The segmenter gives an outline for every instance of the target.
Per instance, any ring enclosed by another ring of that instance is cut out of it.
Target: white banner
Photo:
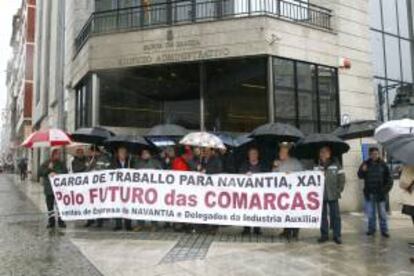
[[[81,220],[101,218],[124,218],[136,220],[140,220],[227,225],[270,227],[309,228],[320,228],[323,195],[324,179],[322,172],[308,171],[287,174],[283,173],[264,173],[248,175],[238,174],[227,174],[207,175],[203,173],[160,170],[140,170],[122,169],[73,174],[57,175],[50,178],[60,214],[63,220]]]

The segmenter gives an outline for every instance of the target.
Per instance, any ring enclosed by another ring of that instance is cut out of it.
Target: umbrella
[[[409,134],[414,136],[414,120],[408,119],[404,119],[400,120],[395,120],[389,121],[383,124],[376,129],[374,137],[378,142],[383,143],[394,139],[400,136]]]
[[[294,142],[304,137],[303,133],[298,129],[292,125],[281,123],[269,123],[260,126],[253,130],[249,137],[258,138],[269,138],[276,139],[280,141]]]
[[[353,139],[373,136],[376,128],[381,124],[379,121],[373,120],[361,120],[359,121],[354,121],[343,125],[334,130],[332,133],[333,134],[343,139]]]
[[[77,151],[81,149],[82,150],[83,150],[85,156],[91,156],[92,154],[92,152],[90,148],[91,146],[90,144],[80,143],[79,143],[76,142],[71,144],[66,147],[67,153],[74,156],[77,155]]]
[[[238,146],[238,142],[237,139],[228,133],[222,132],[212,132],[212,134],[216,136],[221,139],[221,140],[225,146],[232,147],[236,147]]]
[[[173,124],[163,124],[152,127],[149,131],[145,136],[148,137],[181,137],[186,135],[190,132],[189,131],[183,127]]]
[[[412,135],[405,135],[396,138],[385,143],[384,146],[387,152],[393,159],[401,162],[407,165],[414,165],[414,136]]]
[[[188,134],[181,139],[180,144],[197,147],[213,148],[218,149],[224,149],[226,148],[223,142],[220,138],[213,134],[206,132],[194,132],[189,134]]]
[[[176,145],[176,142],[174,138],[164,137],[147,137],[147,141],[148,140],[157,147],[161,148],[166,147],[172,147]]]
[[[73,140],[77,142],[92,144],[98,145],[102,145],[105,140],[115,135],[114,133],[104,128],[100,127],[95,127],[91,128],[81,128],[77,130],[71,135]]]
[[[46,130],[41,130],[33,132],[20,146],[28,148],[51,147],[56,147],[63,146],[71,144],[71,140],[67,134],[63,131],[59,129],[50,129]]]
[[[106,140],[103,142],[106,149],[110,150],[114,150],[122,146],[127,148],[130,152],[135,153],[145,148],[151,148],[153,145],[148,142],[144,137],[137,135],[117,135],[112,137],[111,137]]]
[[[302,139],[296,144],[295,151],[295,155],[302,158],[313,158],[317,157],[321,148],[325,146],[329,146],[332,150],[333,155],[338,156],[343,154],[347,152],[351,147],[345,142],[343,140],[332,134],[326,134],[314,133],[316,134],[311,134]]]
[[[253,140],[253,139],[249,137],[251,135],[249,134],[245,134],[238,136],[236,139],[237,147],[241,147],[247,145],[255,140]]]

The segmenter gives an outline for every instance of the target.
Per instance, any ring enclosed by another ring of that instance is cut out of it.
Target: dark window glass
[[[205,121],[207,130],[222,130],[238,132],[248,132],[260,125],[268,122],[268,105],[266,85],[266,58],[249,58],[247,59],[219,61],[206,63],[206,75],[207,81],[205,95]]]
[[[386,114],[387,111],[386,106],[386,92],[384,88],[386,84],[385,85],[385,80],[383,80],[375,78],[374,81],[374,92],[376,96],[377,109],[378,111],[378,116],[377,116],[379,120],[384,121],[387,115]]]
[[[381,15],[381,6],[380,1],[382,0],[371,0],[369,1],[370,7],[370,27],[377,29],[382,30]]]
[[[376,76],[385,77],[385,69],[384,56],[383,37],[382,33],[375,31],[371,31],[372,56],[373,65],[374,69],[374,75]]]
[[[403,81],[410,82],[414,81],[413,80],[412,63],[412,57],[410,41],[401,39],[400,41],[401,43],[401,56],[403,71]]]
[[[290,60],[282,59],[278,58],[274,58],[273,64],[274,68],[274,78],[275,118],[275,122],[280,122],[289,123],[296,126],[296,104],[295,81],[294,62]]]
[[[384,31],[390,33],[394,34],[398,34],[398,26],[396,4],[395,0],[382,0],[382,4],[384,19],[383,17],[384,25]]]
[[[115,0],[95,0],[95,10],[98,11],[103,11],[115,9],[117,8],[117,1]]]
[[[387,76],[389,79],[400,80],[401,78],[400,56],[398,38],[389,35],[385,35],[385,42],[386,56],[387,72]]]
[[[299,126],[301,130],[305,133],[311,133],[318,132],[318,111],[317,102],[316,79],[316,66],[312,64],[297,62],[297,83],[298,89],[299,111]]]
[[[130,127],[141,128],[150,128],[157,124],[166,123],[171,123],[178,124],[190,129],[199,129],[200,115],[199,70],[198,64],[178,64],[174,65],[167,65],[146,67],[114,71],[101,74],[100,109],[100,124],[108,126]]]
[[[76,112],[75,116],[76,128],[83,127],[88,127],[92,125],[92,82],[90,77],[86,77],[76,89],[76,93],[75,108]]]
[[[336,80],[336,70],[328,67],[318,66],[318,77],[319,95],[319,99],[321,127],[321,132],[326,133],[332,132],[336,128],[338,124],[338,101],[338,96]]]

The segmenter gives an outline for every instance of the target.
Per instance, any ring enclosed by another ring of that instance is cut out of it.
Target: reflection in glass
[[[399,49],[398,39],[395,37],[389,35],[385,35],[385,42],[386,56],[387,72],[387,76],[389,79],[400,80],[401,78],[400,58]]]
[[[268,121],[268,105],[266,83],[266,58],[248,58],[237,60],[213,61],[205,63],[206,69],[206,79],[207,77],[206,90],[204,95],[205,101],[205,122],[207,130],[216,131],[221,131],[248,132],[252,130],[256,127]]]
[[[316,132],[318,132],[318,110],[317,105],[316,76],[316,66],[312,64],[297,62],[297,77],[299,109],[299,126],[302,131],[306,134]]]
[[[397,15],[396,4],[395,0],[382,0],[382,5],[384,17],[383,16],[384,26],[384,31],[390,33],[394,34],[398,34],[397,19]]]
[[[401,40],[401,58],[403,70],[403,81],[410,82],[414,81],[413,80],[412,63],[412,57],[410,41],[402,39]]]
[[[337,126],[338,122],[337,115],[337,92],[336,77],[336,73],[335,69],[327,67],[319,66],[318,71],[319,79],[318,77],[319,93],[320,119],[321,121],[321,133],[327,133],[332,132]]]
[[[171,65],[155,66],[113,71],[100,74],[101,81],[100,100],[100,124],[110,126],[126,127],[149,128],[157,124],[168,123],[173,123],[178,124],[190,129],[199,129],[200,115],[199,70],[198,64],[177,64]]]
[[[76,89],[75,110],[76,111],[75,116],[75,128],[84,127],[90,127],[92,124],[92,84],[91,77],[86,77]]]
[[[407,4],[407,0],[403,0],[399,0],[398,2],[397,0],[398,11],[398,15],[399,23],[398,21],[399,26],[400,36],[403,37],[408,38],[409,36],[409,28],[407,8],[408,8]],[[410,0],[408,0],[408,1],[412,1]]]
[[[275,121],[278,122],[289,123],[296,126],[296,104],[295,85],[294,66],[294,62],[290,60],[282,59],[278,58],[274,58],[273,62],[274,70],[273,68],[274,73],[275,113]]]
[[[372,53],[372,58],[374,70],[374,75],[377,76],[384,77],[385,75],[384,53],[383,40],[383,38],[382,33],[375,31],[370,31],[371,35]]]
[[[381,7],[380,0],[369,0],[370,10],[369,9],[370,15],[370,27],[380,30],[382,30],[381,15]]]

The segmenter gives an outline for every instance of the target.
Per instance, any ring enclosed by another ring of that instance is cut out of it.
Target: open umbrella
[[[304,137],[303,133],[298,129],[290,124],[278,123],[269,123],[260,126],[253,130],[249,137],[256,138],[269,138],[280,141],[293,142],[298,140]]]
[[[185,145],[197,147],[201,147],[219,149],[226,149],[225,145],[224,144],[220,138],[213,134],[206,132],[195,132],[188,134],[181,139],[180,144]]]
[[[112,137],[111,137],[106,140],[103,142],[106,149],[110,150],[114,150],[122,146],[127,148],[131,153],[136,153],[145,148],[149,149],[153,147],[154,146],[143,137],[138,135],[117,135]]]
[[[79,143],[75,142],[67,146],[66,149],[67,153],[73,156],[77,155],[78,150],[82,150],[85,156],[90,156],[92,155],[91,146],[90,144],[83,143]]]
[[[59,129],[50,129],[46,130],[41,130],[33,132],[20,146],[28,148],[51,147],[56,147],[63,146],[71,144],[71,140],[67,134],[63,131]]]
[[[244,134],[239,136],[236,139],[237,147],[241,147],[250,144],[248,143],[252,143],[254,140],[248,136],[250,136],[250,134]]]
[[[309,159],[317,157],[321,148],[325,146],[329,146],[332,150],[333,155],[339,156],[347,152],[351,148],[348,144],[338,137],[332,134],[326,134],[314,133],[316,134],[311,134],[302,139],[296,144],[295,151],[295,155],[301,158],[309,158]]]
[[[408,119],[404,119],[400,120],[394,120],[384,123],[375,130],[375,134],[374,137],[378,142],[383,143],[387,142],[396,138],[403,135],[414,135],[414,120]]]
[[[414,165],[414,136],[412,135],[405,135],[398,137],[385,143],[384,142],[384,147],[389,155],[395,160],[399,161],[407,165]]]
[[[115,135],[114,133],[104,128],[100,127],[93,127],[91,128],[81,128],[77,130],[71,135],[73,140],[77,142],[98,145],[102,145],[105,140]]]
[[[374,120],[361,120],[359,121],[354,121],[347,124],[342,125],[333,131],[332,134],[333,134],[343,139],[354,139],[368,137],[373,136],[376,128],[380,126],[381,122]]]
[[[226,147],[230,147],[233,148],[238,146],[238,142],[236,138],[230,134],[229,133],[221,132],[212,132],[212,134],[216,136],[221,139],[221,140]]]
[[[160,124],[162,125],[157,125],[151,128],[147,134],[144,136],[149,137],[182,137],[188,134],[189,132],[188,130],[181,126],[173,124]]]

